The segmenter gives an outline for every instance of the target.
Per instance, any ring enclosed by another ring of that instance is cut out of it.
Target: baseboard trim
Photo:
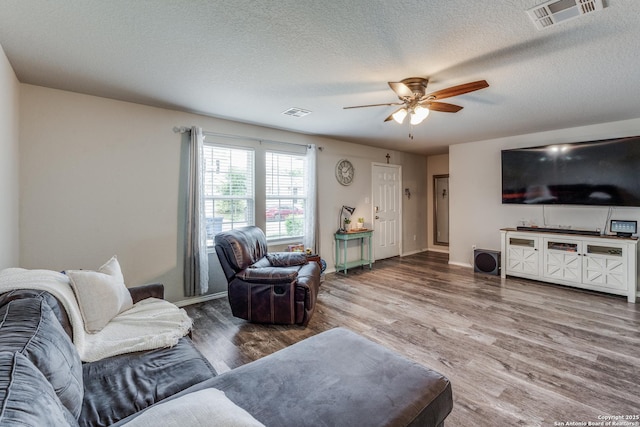
[[[399,256],[403,257],[412,255],[420,253],[427,251],[427,249],[420,249],[412,251],[403,253]]]
[[[427,250],[431,252],[442,253],[449,254],[449,250],[448,249],[430,248]]]
[[[470,264],[466,263],[455,262],[449,261],[448,263],[449,265],[453,265],[468,268],[472,268],[474,267]]]
[[[179,301],[174,303],[176,306],[181,307],[216,299],[227,297],[228,293],[226,292],[220,292],[212,294],[209,294],[191,298],[184,300]]]

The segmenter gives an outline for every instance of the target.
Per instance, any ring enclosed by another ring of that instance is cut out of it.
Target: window
[[[235,228],[254,224],[254,151],[249,149],[230,147],[204,143],[204,196],[207,238],[207,246],[212,248],[215,234]]]
[[[305,178],[305,156],[301,155],[272,152],[267,151],[265,155],[266,167],[266,177],[265,181],[266,193],[266,235],[268,240],[287,240],[300,239],[304,234],[305,210],[306,205]]]

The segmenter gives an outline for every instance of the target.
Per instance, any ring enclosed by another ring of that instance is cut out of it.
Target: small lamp
[[[346,232],[346,231],[343,224],[343,214],[345,210],[350,214],[348,215],[352,215],[356,208],[343,205],[341,209],[339,220],[339,227],[338,232],[342,233]]]

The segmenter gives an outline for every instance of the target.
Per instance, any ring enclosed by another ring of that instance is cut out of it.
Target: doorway
[[[449,246],[449,175],[433,175],[434,201],[434,244],[437,245]]]
[[[372,167],[373,221],[374,259],[381,259],[399,256],[401,251],[401,226],[402,222],[401,201],[401,194],[400,190],[402,186],[401,175],[401,167],[397,165],[373,163]]]

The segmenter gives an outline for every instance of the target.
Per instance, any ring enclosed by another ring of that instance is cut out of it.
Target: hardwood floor
[[[373,271],[354,269],[347,275],[329,274],[322,285],[315,314],[307,328],[295,326],[256,325],[232,317],[226,298],[205,302],[185,308],[195,321],[194,342],[220,373],[264,356],[325,330],[339,326],[353,330],[447,376],[452,381],[455,407],[445,423],[450,426],[553,426],[604,421],[603,416],[633,417],[625,425],[640,425],[640,397],[640,305],[628,304],[625,298],[594,293],[531,281],[475,274],[472,269],[448,265],[445,255],[432,253],[419,254],[375,262]]]

